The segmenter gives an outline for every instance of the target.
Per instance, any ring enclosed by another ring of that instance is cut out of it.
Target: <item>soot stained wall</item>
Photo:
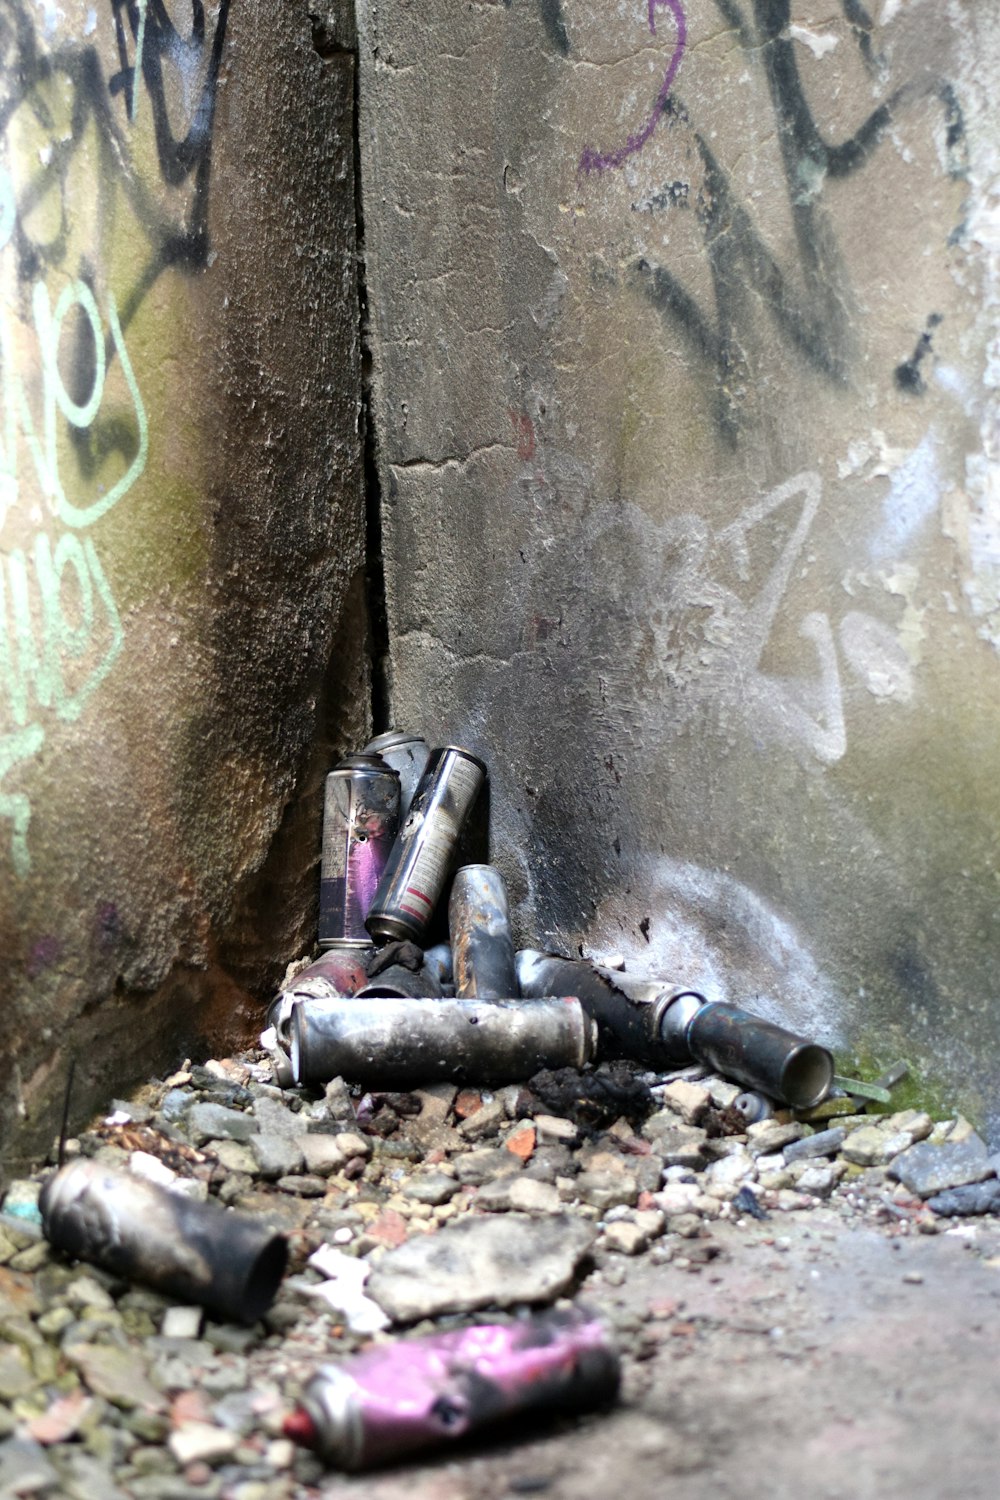
[[[321,773],[330,757],[367,730],[354,185],[354,58],[332,46],[317,50],[306,4],[73,1],[58,7],[11,0],[0,15],[0,860],[5,1009],[0,1078],[0,1138],[8,1166],[48,1145],[70,1055],[77,1056],[76,1115],[191,1046],[235,1040],[256,1024],[261,990],[312,935]]]
[[[995,108],[1000,30],[993,8],[967,0],[887,0],[876,7],[809,0],[521,0],[465,5],[362,4],[361,145],[395,722],[470,744],[491,761],[494,848],[513,885],[522,937],[624,950],[631,962],[786,1017],[874,1063],[901,1055],[998,1134],[996,948],[1000,822],[995,756],[1000,719],[1000,503],[996,474],[1000,158]]]

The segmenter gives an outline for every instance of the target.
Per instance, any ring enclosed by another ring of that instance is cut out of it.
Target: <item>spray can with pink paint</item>
[[[371,945],[365,922],[398,830],[400,789],[399,776],[378,755],[363,753],[348,756],[326,776],[321,864],[319,942],[322,949]]]
[[[485,1324],[373,1347],[338,1366],[323,1366],[305,1388],[299,1408],[286,1419],[285,1434],[314,1449],[327,1463],[356,1472],[389,1463],[424,1447],[454,1442],[521,1412],[578,1413],[608,1404],[616,1397],[620,1378],[619,1357],[602,1323],[587,1310],[570,1306],[504,1324]]]

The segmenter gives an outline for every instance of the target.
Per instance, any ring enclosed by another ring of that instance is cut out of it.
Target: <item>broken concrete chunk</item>
[[[579,1173],[574,1182],[574,1193],[582,1202],[590,1204],[602,1212],[617,1205],[633,1206],[638,1196],[638,1185],[634,1177],[625,1172],[590,1171]]]
[[[784,1159],[786,1163],[813,1158],[832,1156],[840,1149],[846,1138],[846,1133],[842,1128],[836,1127],[803,1137],[784,1148]]]
[[[441,1172],[428,1172],[410,1177],[403,1185],[402,1190],[404,1196],[431,1207],[437,1207],[449,1201],[458,1190],[459,1186],[457,1179]]]
[[[570,1120],[555,1116],[541,1114],[535,1116],[533,1121],[539,1145],[562,1143],[568,1145],[574,1145],[578,1139],[578,1131],[576,1125]]]
[[[927,1141],[911,1146],[893,1159],[889,1166],[889,1174],[922,1199],[946,1190],[980,1182],[995,1176],[986,1143],[974,1133],[957,1143],[947,1142],[936,1146]]]
[[[301,1152],[307,1172],[325,1177],[341,1170],[349,1158],[344,1152],[333,1135],[310,1132],[296,1137],[294,1143]]]
[[[254,1135],[249,1142],[260,1176],[268,1180],[272,1180],[299,1172],[304,1164],[303,1153],[296,1141],[285,1135],[268,1133]]]
[[[488,1306],[503,1307],[524,1303],[550,1302],[570,1288],[578,1265],[593,1242],[594,1228],[567,1213],[536,1218],[512,1213],[502,1217],[470,1218],[448,1225],[433,1235],[417,1237],[386,1253],[368,1280],[368,1293],[395,1322],[409,1322],[446,1313],[471,1311]]]
[[[705,1086],[685,1080],[677,1080],[664,1086],[660,1092],[665,1105],[681,1117],[687,1125],[697,1125],[707,1111],[712,1101],[709,1090]]]
[[[1000,1181],[989,1179],[979,1183],[966,1185],[941,1192],[927,1199],[926,1206],[939,1216],[950,1216],[978,1215],[1000,1213]]]
[[[776,1119],[770,1118],[751,1124],[748,1129],[748,1148],[752,1156],[756,1157],[783,1151],[785,1147],[807,1135],[807,1128],[796,1120],[783,1123]]]
[[[247,1142],[258,1132],[258,1121],[252,1116],[209,1101],[201,1101],[190,1106],[186,1119],[186,1130],[193,1144],[197,1146],[212,1140],[230,1139],[240,1142]]]
[[[518,1173],[522,1170],[522,1164],[519,1158],[502,1148],[487,1148],[472,1151],[457,1158],[455,1164],[458,1181],[464,1184],[479,1185],[493,1178]]]
[[[483,1104],[479,1108],[462,1120],[458,1128],[460,1135],[467,1140],[481,1140],[497,1133],[507,1117],[504,1105],[500,1100],[496,1099]]]

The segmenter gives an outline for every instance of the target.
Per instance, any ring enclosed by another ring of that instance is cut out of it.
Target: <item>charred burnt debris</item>
[[[837,1078],[829,1050],[730,1003],[709,999],[671,979],[529,948],[516,951],[503,878],[493,865],[463,861],[463,838],[488,776],[479,757],[451,745],[433,751],[419,736],[390,731],[347,758],[326,777],[317,956],[292,964],[267,1014],[259,1056],[177,1074],[153,1113],[135,1119],[127,1106],[79,1142],[61,1142],[57,1169],[11,1188],[0,1215],[0,1262],[17,1269],[51,1253],[92,1263],[121,1288],[136,1283],[221,1321],[271,1326],[289,1284],[328,1301],[343,1321],[342,1359],[301,1371],[283,1433],[327,1464],[362,1470],[462,1436],[524,1409],[581,1412],[613,1401],[621,1370],[611,1330],[572,1294],[595,1253],[642,1253],[670,1231],[696,1240],[716,1215],[755,1217],[828,1198],[846,1176],[880,1172],[887,1211],[927,1227],[935,1216],[997,1210],[1000,1185],[986,1147],[964,1120],[936,1124],[916,1109],[880,1115],[906,1071],[903,1066],[872,1083]],[[349,1206],[362,1181],[382,1181],[401,1178],[400,1209],[368,1217]],[[431,1316],[453,1320],[443,1329],[387,1343],[386,1331]],[[306,1205],[290,1225],[272,1211],[282,1191]],[[492,1321],[453,1324],[487,1308]],[[523,1281],[510,1271],[513,1260],[533,1270]],[[492,1228],[504,1213],[502,1256]],[[407,1126],[426,1150],[398,1136]]]

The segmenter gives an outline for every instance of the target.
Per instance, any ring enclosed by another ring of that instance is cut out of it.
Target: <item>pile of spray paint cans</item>
[[[807,1109],[824,1099],[833,1081],[833,1060],[828,1050],[732,1005],[712,1001],[669,978],[638,978],[580,961],[515,947],[508,901],[500,871],[488,863],[462,863],[463,838],[487,785],[487,767],[475,753],[452,745],[432,750],[418,735],[391,730],[336,766],[326,778],[320,886],[319,957],[287,982],[271,1007],[262,1043],[272,1054],[277,1080],[284,1086],[322,1085],[337,1076],[370,1089],[406,1087],[453,1079],[490,1087],[525,1080],[543,1068],[580,1067],[604,1057],[627,1057],[663,1071],[699,1062],[745,1085],[744,1110],[759,1117],[772,1101]],[[447,911],[447,938],[439,941],[433,927]]]

